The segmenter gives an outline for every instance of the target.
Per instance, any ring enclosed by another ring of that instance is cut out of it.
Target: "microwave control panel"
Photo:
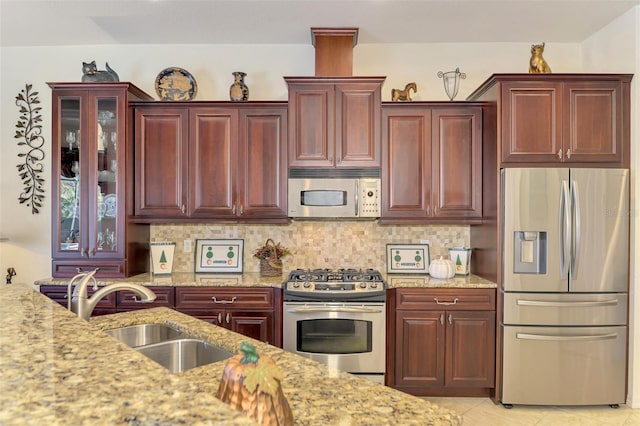
[[[380,201],[381,183],[380,179],[370,178],[372,179],[363,178],[359,178],[359,199],[358,203],[359,207],[359,217],[380,217]]]

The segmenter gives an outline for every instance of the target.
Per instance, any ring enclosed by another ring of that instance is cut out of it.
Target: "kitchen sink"
[[[227,359],[233,356],[234,354],[204,341],[196,339],[185,338],[137,347],[136,350],[158,363],[174,374],[204,365]]]
[[[153,324],[143,324],[107,330],[105,332],[131,347],[136,348],[142,346],[188,337],[182,332],[165,324],[151,323]]]

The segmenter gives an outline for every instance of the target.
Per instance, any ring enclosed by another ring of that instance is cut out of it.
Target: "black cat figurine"
[[[118,74],[112,69],[109,67],[108,63],[105,63],[106,67],[106,70],[98,70],[95,60],[89,63],[83,62],[82,72],[83,70],[82,82],[118,82],[119,80]]]

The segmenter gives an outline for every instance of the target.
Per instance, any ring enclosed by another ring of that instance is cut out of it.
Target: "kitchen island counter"
[[[141,425],[188,424],[242,425],[254,423],[246,417],[234,411],[214,397],[226,362],[222,361],[173,375],[159,365],[100,330],[145,323],[170,323],[197,337],[233,352],[246,340],[255,345],[260,353],[271,356],[284,373],[283,390],[291,405],[296,425],[427,425],[461,425],[461,416],[427,401],[345,373],[166,308],[156,308],[93,318],[90,322],[83,321],[48,298],[25,286],[9,285],[0,288],[0,314],[3,321],[3,332],[0,337],[0,423],[9,425],[20,424],[137,424]]]

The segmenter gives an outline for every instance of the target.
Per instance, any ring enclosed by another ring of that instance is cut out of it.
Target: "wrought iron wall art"
[[[25,187],[19,197],[19,202],[31,207],[32,214],[37,214],[42,206],[45,197],[44,193],[43,162],[45,154],[42,148],[45,142],[42,132],[42,120],[40,102],[38,97],[39,93],[32,90],[32,85],[27,83],[25,88],[16,97],[16,104],[19,109],[20,116],[16,125],[15,139],[19,139],[18,146],[26,148],[27,152],[19,152],[18,157],[24,161],[17,165],[19,175]]]

